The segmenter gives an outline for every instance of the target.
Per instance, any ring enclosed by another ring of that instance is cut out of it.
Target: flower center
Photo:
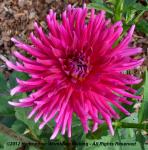
[[[84,56],[85,55],[80,54],[79,55],[75,55],[69,56],[66,60],[65,58],[63,68],[65,73],[70,77],[71,77],[72,81],[76,81],[74,82],[78,81],[76,80],[83,81],[89,73],[90,72],[90,68],[89,59]]]

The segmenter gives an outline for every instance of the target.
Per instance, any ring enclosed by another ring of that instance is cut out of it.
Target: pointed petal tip
[[[42,122],[39,126],[40,131],[43,127],[44,127],[46,123],[44,122]]]
[[[113,129],[112,131],[110,131],[112,136],[116,135],[115,134]]]
[[[84,10],[86,7],[86,3],[84,3],[83,6]]]
[[[68,9],[72,8],[72,5],[70,4],[69,3],[67,7]]]
[[[38,27],[38,23],[35,21],[34,23],[34,27]]]
[[[114,130],[112,125],[113,124],[109,125],[109,130],[111,135],[114,136],[115,132],[114,134]]]
[[[39,131],[40,130],[43,128],[41,124],[39,127]]]
[[[132,114],[129,112],[128,111],[126,115],[129,116]]]
[[[14,64],[8,60],[5,61],[5,62],[8,67],[13,69]]]
[[[16,77],[17,84],[18,83],[20,82],[18,81],[22,81],[20,79]]]
[[[11,53],[13,53],[13,55],[17,55],[19,53],[15,50]]]
[[[50,140],[54,140],[54,139],[51,135]]]
[[[31,119],[31,117],[33,116],[29,115],[28,114],[27,119]]]
[[[132,36],[135,29],[135,25],[132,25],[129,31],[129,35]]]
[[[50,136],[50,140],[54,140],[57,135],[53,133],[51,137]]]
[[[16,92],[12,89],[10,92],[10,95],[13,96],[14,96]]]
[[[30,112],[27,117],[29,119],[31,119],[34,114],[33,112]]]
[[[135,28],[135,24],[134,25],[133,23],[132,28]]]
[[[34,38],[34,33],[32,32],[31,31],[29,37],[30,39]]]
[[[68,138],[71,138],[71,133],[69,133],[68,136]]]
[[[139,52],[142,52],[144,50],[140,47],[137,48]]]
[[[48,15],[49,17],[53,15],[54,12],[53,9],[49,9],[47,17]]]
[[[64,135],[65,135],[65,131],[62,131],[61,134]]]
[[[37,123],[38,119],[39,118],[34,118],[34,122]]]
[[[15,102],[8,101],[9,106],[10,105],[14,105],[13,106],[15,105],[13,103]]]
[[[100,13],[101,16],[103,16],[107,13],[103,10],[101,10]],[[95,11],[95,10],[94,9],[94,11]]]
[[[19,106],[19,103],[10,101],[8,101],[8,104],[14,106]]]
[[[94,132],[98,129],[98,125],[94,125],[96,126],[93,126],[92,131],[93,132]]]
[[[123,24],[121,20],[119,22],[119,26],[122,26]]]
[[[11,39],[12,42],[17,43],[19,42],[13,37]]]
[[[143,63],[145,59],[146,58],[142,58],[141,61]]]
[[[115,116],[116,119],[120,119],[120,117],[118,114],[116,115]]]
[[[137,97],[138,101],[142,101],[142,96],[137,96],[138,98]]]

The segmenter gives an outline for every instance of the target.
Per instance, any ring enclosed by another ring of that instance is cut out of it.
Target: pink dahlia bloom
[[[51,119],[55,120],[56,125],[52,135],[51,139],[55,138],[60,130],[62,134],[68,133],[68,137],[71,137],[72,116],[75,113],[80,120],[86,134],[90,129],[88,125],[88,120],[93,120],[92,132],[97,129],[99,124],[106,122],[112,135],[114,134],[111,120],[120,118],[119,114],[112,108],[113,105],[126,115],[130,114],[122,105],[122,103],[129,105],[133,103],[126,98],[140,99],[140,96],[135,95],[135,90],[130,87],[130,85],[139,83],[141,80],[134,76],[125,74],[125,71],[131,69],[135,68],[142,64],[143,59],[137,59],[133,56],[142,52],[141,48],[130,48],[128,45],[132,38],[132,36],[135,26],[133,25],[125,37],[118,45],[114,47],[114,43],[118,40],[123,30],[122,23],[121,21],[111,24],[110,21],[105,19],[105,12],[101,11],[99,14],[95,14],[95,9],[91,10],[90,18],[86,19],[88,11],[86,7],[82,8],[74,8],[69,5],[66,11],[61,14],[62,22],[58,22],[56,19],[56,13],[51,10],[47,16],[47,23],[50,32],[46,35],[37,23],[34,23],[35,33],[30,33],[30,39],[33,45],[28,45],[13,38],[12,39],[16,46],[26,51],[31,57],[28,58],[15,50],[14,54],[20,61],[14,64],[7,60],[6,64],[12,69],[29,74],[30,79],[26,81],[16,79],[18,83],[18,86],[11,90],[11,95],[21,92],[32,92],[28,97],[19,100],[19,102],[8,102],[12,105],[19,107],[29,107],[33,108],[27,118],[34,116],[34,121],[36,122],[41,119],[40,129],[44,127]]]

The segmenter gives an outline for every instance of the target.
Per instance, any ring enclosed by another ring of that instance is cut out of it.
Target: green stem
[[[120,144],[122,142],[119,134],[119,131],[117,129],[117,134]],[[122,148],[122,145],[119,145],[120,149],[120,150],[124,150]]]
[[[113,125],[118,128],[133,128],[142,129],[147,131],[148,129],[148,124],[144,123],[134,123],[120,122],[115,122]]]
[[[148,132],[148,123],[130,123],[124,122],[116,121],[112,123],[112,124],[115,130],[116,129],[117,130],[121,128],[134,128],[140,130],[144,130]],[[104,131],[108,130],[108,125],[105,123],[99,126],[99,127],[95,132],[88,134],[88,137],[92,137],[90,138],[95,139],[96,137],[100,137],[101,136],[103,132]],[[98,136],[99,134],[100,136]]]
[[[11,129],[4,125],[0,123],[0,133],[1,133],[10,137],[18,141],[25,143],[30,143],[28,142],[34,143],[35,143],[35,142],[22,135],[20,135],[16,133]]]

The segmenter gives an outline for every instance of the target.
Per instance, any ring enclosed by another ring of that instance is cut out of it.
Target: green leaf
[[[113,12],[106,4],[99,2],[95,3],[90,3],[88,6],[88,8],[95,8],[97,10],[103,10],[109,13],[109,14],[113,14]]]
[[[128,8],[129,6],[133,6],[136,2],[136,0],[124,0],[124,9]]]
[[[40,150],[38,147],[30,146],[28,150]]]
[[[108,0],[106,1],[114,5],[116,4],[116,0]]]
[[[118,131],[119,135],[121,139],[121,141],[124,139],[131,139],[131,141],[135,140],[135,134],[134,129],[130,128],[119,128]]]
[[[3,74],[1,72],[0,75],[0,96],[2,92],[2,94],[7,92],[7,83]]]
[[[137,3],[136,0],[124,0],[124,12],[126,12],[128,10],[136,10],[137,11],[142,10],[147,11],[148,10],[148,6],[144,6],[140,3]]]
[[[148,21],[144,20],[141,20],[141,21],[137,23],[136,27],[138,27],[136,29],[140,32],[145,33],[143,34],[148,34]]]
[[[130,149],[134,149],[138,150],[139,147],[140,149],[140,144],[139,146],[137,142],[136,144],[135,136],[133,134],[131,139],[131,137],[127,137],[127,134],[125,139],[122,135],[123,134],[120,130],[119,128],[118,131],[117,129],[114,136],[109,135],[105,136],[102,136],[101,139],[97,140],[87,139],[86,142],[87,142],[89,146],[86,147],[82,150],[100,150],[98,149],[105,150],[126,150],[127,148]],[[130,146],[122,145],[122,144],[126,143],[124,144],[128,143],[132,143],[134,145]],[[128,130],[127,131],[128,133]]]
[[[9,93],[7,93],[3,95],[0,97],[0,116],[14,116],[15,110],[14,112],[14,107],[8,104],[8,101],[11,101],[17,99],[23,98],[25,94],[19,94],[14,96],[10,96]]]
[[[8,101],[10,101],[14,99],[18,99],[23,97],[25,95],[23,94],[18,94],[14,96],[10,96],[9,92],[10,90],[9,85],[12,89],[13,86],[15,86],[16,82],[15,80],[16,76],[17,76],[24,79],[27,76],[24,73],[20,74],[16,73],[18,72],[13,72],[11,76],[10,77],[8,82],[7,83],[4,76],[1,72],[0,75],[0,84],[1,82],[0,91],[0,116],[5,116],[10,115],[10,116],[14,115],[14,111],[15,112],[13,107],[8,104]],[[10,86],[11,84],[12,86]]]
[[[16,80],[16,78],[18,78],[23,80],[27,80],[29,78],[27,74],[20,72],[18,72],[14,71],[9,78],[10,89],[11,88],[12,88],[16,86],[17,85]]]
[[[27,126],[21,121],[19,120],[17,120],[12,124],[11,129],[17,133],[22,134],[23,134]]]
[[[146,6],[146,7],[139,3],[135,3],[132,7],[134,9],[138,11],[139,10],[141,10],[148,11],[148,6]]]
[[[39,130],[38,126],[39,128],[39,123],[35,123],[33,119],[29,119],[28,120],[27,115],[29,111],[29,109],[23,108],[15,108],[16,113],[15,114],[17,119],[22,121],[22,123],[23,121],[25,125],[26,124],[30,130],[30,131],[36,139],[41,133],[41,130]]]
[[[63,145],[48,145],[48,144],[44,146],[44,150],[65,150],[65,146]]]
[[[86,137],[85,133],[84,135],[84,130],[83,129],[80,121],[78,117],[74,114],[73,117],[72,123],[73,121],[72,126],[72,133],[71,142],[75,143],[80,142],[81,143],[85,141]],[[84,145],[77,145],[73,144],[72,146],[75,150],[75,146],[77,150],[82,150],[84,147]],[[69,143],[69,140],[67,136],[65,136],[65,142],[68,143]],[[69,146],[68,144],[67,149],[70,149],[70,145]]]
[[[0,133],[0,146],[1,144],[2,148],[0,148],[0,150],[15,150],[19,147],[21,147],[21,143],[18,142],[20,141],[15,140],[12,138],[4,134]],[[13,142],[16,142],[18,144],[13,144]]]
[[[137,3],[136,0],[124,0],[124,6],[123,13],[125,17],[125,23],[128,24],[134,24],[138,22],[140,17],[142,16],[145,11],[148,11],[148,6],[144,6],[140,3]]]
[[[93,133],[91,132],[90,132],[85,136],[89,139],[99,139],[103,136],[108,135],[108,128],[106,124],[101,124],[103,125],[99,125],[98,129],[94,132]]]
[[[139,95],[143,93],[143,86],[145,82],[145,74],[146,73],[142,74],[141,78],[142,80],[143,81],[138,84],[132,86],[132,88],[136,89],[137,90],[138,90],[136,94],[137,95]]]
[[[83,138],[84,133],[81,122],[80,121],[76,115],[73,115],[73,119],[72,123],[73,121],[72,126],[72,131],[73,135],[72,133],[72,139],[77,141],[77,139],[81,140],[82,136]]]
[[[93,3],[103,3],[103,0],[92,0]]]
[[[133,104],[132,105],[122,104],[123,107],[126,108],[127,111],[131,113],[133,113],[135,111],[134,106],[135,105],[137,101],[130,99],[128,100],[133,102]],[[127,117],[127,115],[122,112],[114,106],[113,105],[114,110],[120,115],[120,120],[121,120]]]
[[[8,104],[8,101],[11,100],[12,97],[8,95],[4,95],[0,97],[0,116],[1,116],[5,115],[3,116],[9,115],[13,115],[14,114],[14,110],[13,107]]]
[[[5,115],[7,116],[0,116],[0,123],[1,123],[7,126],[7,127],[11,127],[14,122],[15,122],[16,118],[16,117],[12,115],[13,116],[7,115],[9,116]]]
[[[124,0],[120,0],[116,1],[116,3],[114,5],[114,20],[115,22],[121,20],[122,18],[123,8],[124,4]]]
[[[136,139],[139,143],[141,147],[142,150],[145,150],[145,145],[144,147],[145,141],[145,139],[143,135],[142,135],[140,130],[139,130],[137,135],[136,133]]]
[[[138,15],[133,19],[133,23],[136,24],[138,22],[139,22],[140,17],[144,14],[145,11],[143,10],[141,11],[140,11]]]
[[[144,91],[144,95],[143,102],[142,102],[140,110],[139,109],[138,119],[140,123],[147,119],[148,119],[148,73],[146,70],[145,77]]]
[[[133,20],[136,14],[136,10],[130,9],[129,8],[126,12],[125,20],[126,24],[127,24]]]
[[[135,113],[133,113],[129,116],[121,120],[124,122],[134,123],[138,123],[138,115],[135,111]]]

